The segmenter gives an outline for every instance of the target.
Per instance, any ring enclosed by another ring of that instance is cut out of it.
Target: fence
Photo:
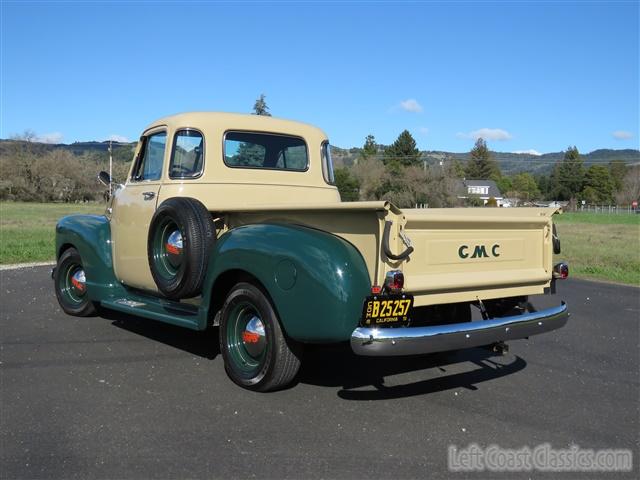
[[[579,205],[576,211],[579,212],[585,212],[607,214],[632,214],[640,211],[639,207],[634,207],[631,205],[624,206],[614,205]]]

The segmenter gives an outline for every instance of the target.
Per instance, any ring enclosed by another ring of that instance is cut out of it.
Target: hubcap
[[[256,316],[253,316],[248,322],[242,334],[242,339],[244,347],[249,355],[257,359],[264,351],[266,344],[266,339],[264,326],[260,319]]]
[[[84,294],[86,290],[86,279],[84,270],[80,269],[72,274],[70,279],[72,285],[79,294]]]
[[[264,324],[260,317],[260,313],[251,302],[243,301],[234,306],[230,311],[226,331],[229,358],[232,362],[235,370],[245,378],[252,378],[259,373],[264,363],[269,348]]]
[[[172,266],[176,267],[180,264],[183,247],[183,239],[180,230],[174,230],[168,237],[165,245],[165,249],[168,255],[168,259]]]
[[[168,280],[173,280],[183,266],[184,239],[181,231],[177,224],[170,218],[166,218],[158,225],[153,238],[152,255],[156,273]]]
[[[79,306],[86,300],[85,298],[87,289],[85,272],[81,265],[70,263],[69,264],[62,266],[63,272],[58,281],[58,288],[67,302],[75,306]]]

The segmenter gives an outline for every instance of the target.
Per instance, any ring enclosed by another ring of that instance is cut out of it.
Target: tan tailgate
[[[402,210],[406,223],[404,229],[414,248],[409,260],[403,264],[406,290],[416,295],[416,305],[422,305],[542,293],[544,288],[550,284],[552,264],[551,225],[550,220],[555,208],[486,209],[444,209]]]

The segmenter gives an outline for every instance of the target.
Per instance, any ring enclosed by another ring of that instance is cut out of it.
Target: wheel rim
[[[152,249],[152,257],[156,267],[156,271],[164,278],[170,280],[176,276],[183,264],[184,246],[184,237],[178,225],[172,220],[167,218],[157,227],[153,238]]]
[[[249,302],[242,302],[231,310],[227,324],[227,345],[230,357],[236,369],[244,376],[251,378],[257,375],[263,367],[268,347],[264,323],[258,310]]]
[[[64,270],[59,277],[58,287],[65,301],[74,306],[80,306],[86,301],[86,276],[83,267],[76,263],[70,263],[64,267]]]

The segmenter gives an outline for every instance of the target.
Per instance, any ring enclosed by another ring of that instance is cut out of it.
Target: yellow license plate
[[[402,294],[392,294],[390,295],[379,295],[367,297],[364,302],[361,323],[362,326],[395,326],[409,323],[414,300],[412,295]]]

